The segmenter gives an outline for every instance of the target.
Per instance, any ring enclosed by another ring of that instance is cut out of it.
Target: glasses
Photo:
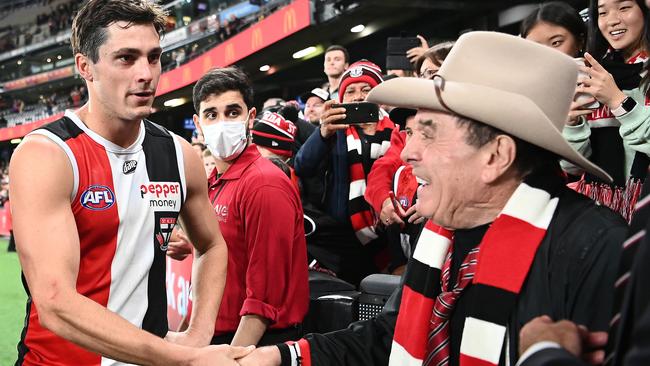
[[[428,79],[433,79],[434,75],[436,74],[438,70],[436,69],[426,69],[419,74],[419,78]]]

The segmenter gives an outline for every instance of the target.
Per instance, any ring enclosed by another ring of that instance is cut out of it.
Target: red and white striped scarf
[[[366,188],[366,169],[369,171],[375,160],[384,155],[390,146],[390,137],[395,125],[384,112],[383,117],[377,124],[375,135],[367,137],[370,143],[370,161],[364,162],[362,152],[362,143],[356,128],[353,124],[346,129],[347,149],[350,185],[349,190],[349,202],[348,207],[352,226],[359,241],[364,245],[378,237],[375,231],[376,218],[370,206],[365,200],[364,195]],[[364,169],[364,163],[367,165]]]
[[[515,306],[517,297],[526,278],[536,252],[545,235],[558,203],[556,193],[562,182],[556,178],[552,181],[528,177],[514,192],[499,215],[487,231],[481,243],[475,275],[472,281],[478,299],[470,307],[465,321],[460,348],[460,366],[479,366],[498,365],[507,335],[507,321]],[[404,282],[400,309],[396,325],[389,362],[389,366],[421,366],[425,356],[431,316],[436,298],[441,291],[440,282],[430,280],[440,278],[442,266],[449,248],[453,243],[453,233],[440,227],[429,221],[420,236],[414,253],[409,262]]]

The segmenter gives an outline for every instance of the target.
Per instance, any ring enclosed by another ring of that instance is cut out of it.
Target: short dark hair
[[[246,105],[250,109],[253,105],[253,89],[247,75],[240,69],[236,67],[228,67],[226,68],[216,68],[209,71],[198,80],[193,90],[193,100],[195,111],[199,114],[200,107],[200,103],[205,100],[211,95],[219,95],[228,91],[240,91]]]
[[[166,12],[158,5],[151,1],[145,0],[89,0],[80,8],[72,23],[71,43],[73,54],[80,53],[88,57],[95,63],[99,60],[99,48],[107,40],[107,32],[106,28],[116,22],[123,21],[128,22],[127,28],[134,24],[153,24],[159,36],[163,34],[166,22]]]
[[[532,29],[540,22],[544,22],[565,28],[575,39],[577,45],[580,50],[584,49],[587,36],[587,28],[579,13],[571,6],[563,2],[555,1],[541,4],[538,8],[529,14],[522,22],[520,32],[522,37],[526,38]]]
[[[455,42],[450,41],[439,43],[433,46],[426,51],[419,57],[417,58],[415,66],[415,72],[419,73],[422,65],[425,59],[428,59],[432,62],[437,66],[440,67],[450,52]]]
[[[466,128],[465,140],[468,145],[479,148],[494,140],[498,135],[506,135],[514,140],[516,148],[516,155],[512,167],[523,177],[533,173],[540,173],[555,174],[560,171],[559,158],[556,154],[511,135],[498,129],[481,122],[461,116],[455,115],[457,126]]]
[[[344,62],[348,64],[350,59],[349,54],[346,48],[340,45],[331,45],[326,49],[324,54],[326,54],[332,51],[341,51],[344,55]]]

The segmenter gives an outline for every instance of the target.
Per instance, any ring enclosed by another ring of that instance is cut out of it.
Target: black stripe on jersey
[[[180,174],[178,164],[173,136],[165,129],[145,119],[144,123],[146,134],[142,145],[146,163],[146,169],[151,182],[178,182],[181,186],[181,200],[184,201],[182,184]],[[148,307],[144,317],[142,325],[143,329],[161,337],[165,336],[168,330],[166,284],[165,285],[166,267],[166,252],[160,248],[160,243],[155,239],[155,232],[151,242],[154,247],[154,259],[149,273],[148,284]],[[177,219],[179,213],[173,212],[157,212],[154,216],[156,232],[160,230],[159,221],[161,217],[172,217]]]
[[[412,257],[408,261],[406,272],[404,276],[404,284],[409,286],[414,291],[419,293],[428,298],[434,298],[440,291],[440,282],[441,270],[427,265]],[[413,275],[415,274],[421,274],[419,275]]]
[[[64,117],[60,119],[45,125],[40,129],[44,129],[54,134],[60,138],[64,141],[69,139],[74,138],[83,133],[83,132],[70,118]]]

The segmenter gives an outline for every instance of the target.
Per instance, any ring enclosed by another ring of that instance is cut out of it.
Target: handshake
[[[187,333],[183,333],[169,332],[165,339],[170,342],[183,346],[190,346],[194,352],[188,356],[186,364],[194,366],[212,366],[216,365],[223,366],[281,366],[281,356],[278,348],[274,346],[255,348],[257,347],[251,345],[246,347],[225,345],[211,345],[200,348],[193,348],[197,345]]]

